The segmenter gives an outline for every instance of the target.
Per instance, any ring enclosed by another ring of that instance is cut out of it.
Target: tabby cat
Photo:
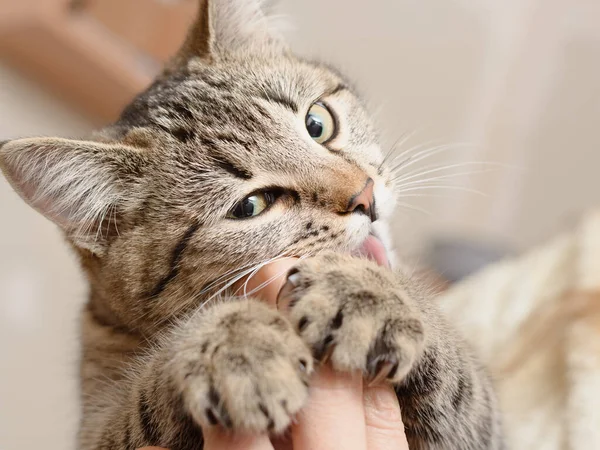
[[[219,426],[242,431],[282,433],[305,402],[315,364],[326,356],[339,371],[362,370],[367,380],[387,380],[395,385],[411,449],[498,449],[503,447],[498,411],[490,381],[468,347],[440,315],[427,293],[397,263],[393,272],[387,262],[393,260],[386,231],[394,205],[394,179],[386,166],[373,126],[360,100],[345,79],[330,67],[296,57],[278,35],[260,0],[205,0],[183,46],[152,85],[126,108],[117,122],[85,141],[56,138],[19,139],[0,143],[0,166],[7,179],[26,202],[60,226],[79,258],[90,285],[89,299],[82,313],[81,385],[83,406],[78,449],[130,449],[152,444],[180,450],[202,449],[202,427]],[[289,318],[253,299],[232,296],[231,283],[280,255],[305,256],[289,274],[285,291],[292,302]],[[375,261],[352,256],[358,251]]]

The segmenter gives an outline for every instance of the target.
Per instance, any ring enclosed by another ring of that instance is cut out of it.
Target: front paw
[[[313,368],[311,352],[295,332],[291,324],[277,312],[260,303],[249,301],[237,301],[213,307],[199,329],[185,338],[188,342],[177,356],[180,362],[177,379],[187,408],[193,418],[202,426],[212,426],[218,424],[236,431],[259,432],[269,431],[280,433],[288,427],[293,417],[305,403],[308,393],[308,381]]]
[[[302,261],[290,271],[287,282],[280,294],[279,302],[283,305],[288,304],[290,319],[303,339],[312,350],[316,360],[330,360],[334,368],[341,371],[362,371],[366,379],[374,383],[386,379],[396,383],[404,378],[423,349],[424,337],[424,325],[419,311],[392,272],[369,261],[337,254],[326,253]]]

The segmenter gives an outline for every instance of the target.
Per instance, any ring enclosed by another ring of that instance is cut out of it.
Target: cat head
[[[201,3],[197,19],[181,49],[153,84],[127,107],[117,122],[87,141],[56,138],[19,139],[3,143],[0,150],[0,166],[8,180],[25,201],[61,227],[79,254],[91,284],[92,296],[107,319],[145,331],[199,305],[257,265],[282,255],[302,256],[328,249],[338,251],[356,251],[371,233],[383,234],[394,205],[393,190],[374,128],[362,104],[347,81],[332,68],[295,57],[273,27],[259,0],[208,0]]]

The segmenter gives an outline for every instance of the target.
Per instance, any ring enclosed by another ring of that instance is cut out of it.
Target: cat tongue
[[[370,234],[363,243],[361,247],[354,253],[360,256],[364,256],[382,266],[386,267],[390,266],[386,250],[382,242],[376,237]]]

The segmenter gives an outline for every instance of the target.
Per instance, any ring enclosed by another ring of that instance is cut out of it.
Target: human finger
[[[364,410],[362,400],[362,374],[338,373],[326,365],[319,368],[311,383],[308,403],[299,414],[297,423],[292,426],[292,433],[293,449],[298,450],[332,450],[336,449],[355,450],[366,450],[366,429],[364,419]]]
[[[267,435],[247,435],[230,433],[218,427],[203,430],[204,438],[204,450],[274,450]]]
[[[274,450],[269,439],[266,435],[234,435],[216,427],[215,428],[204,430],[203,434],[204,438],[204,450]],[[138,450],[169,450],[157,447],[146,447]]]
[[[275,306],[278,294],[286,280],[286,276],[289,270],[297,263],[298,259],[290,257],[276,260],[260,269],[257,273],[245,278],[236,284],[234,291],[235,295],[251,295],[264,301],[273,306]]]
[[[362,401],[362,375],[336,373],[328,366],[321,366],[311,380],[309,400],[307,404],[299,414],[291,430],[292,445],[295,450],[323,449],[323,450],[343,448],[349,450],[366,450],[366,434]],[[254,295],[274,306],[281,288],[285,282],[288,271],[297,263],[297,259],[287,258],[264,267],[248,281],[246,288],[255,290]],[[278,305],[285,316],[286,304]]]
[[[392,387],[386,384],[382,384],[374,386],[365,386],[363,392],[364,415],[365,419],[367,448],[370,450],[408,450],[408,444],[405,436],[400,409],[397,397]]]

